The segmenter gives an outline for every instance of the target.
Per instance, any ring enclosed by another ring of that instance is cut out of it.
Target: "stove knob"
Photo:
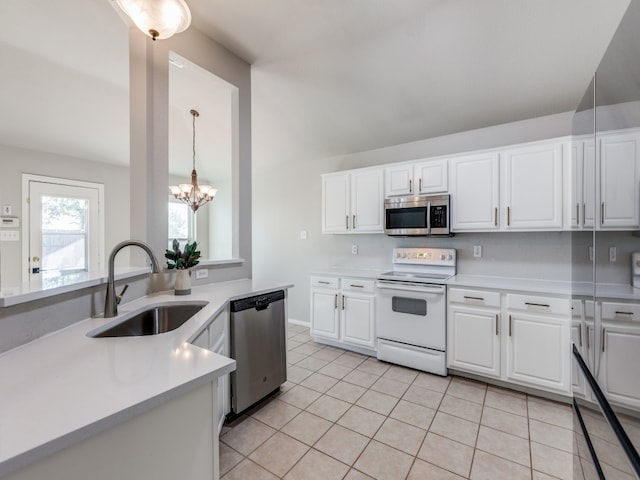
[[[453,255],[451,254],[448,255],[448,260],[453,260]]]
[[[443,254],[440,255],[440,260],[445,260],[446,258],[447,257]]]

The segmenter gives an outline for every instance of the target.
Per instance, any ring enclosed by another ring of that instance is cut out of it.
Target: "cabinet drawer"
[[[606,302],[602,302],[602,319],[613,320],[640,321],[640,304]]]
[[[480,306],[493,307],[500,308],[500,293],[496,292],[466,289],[450,288],[448,294],[449,302],[469,305]]]
[[[573,318],[576,319],[580,319],[583,317],[584,311],[584,304],[582,300],[578,299],[572,299],[571,302],[571,313]]]
[[[519,310],[531,313],[562,315],[568,315],[571,311],[571,302],[570,298],[562,298],[546,297],[527,295],[507,294],[507,308],[510,310]]]
[[[372,293],[374,292],[375,281],[366,279],[346,278],[341,278],[341,287],[343,291],[361,292]]]
[[[311,284],[312,288],[328,288],[339,289],[339,277],[321,277],[311,276]]]

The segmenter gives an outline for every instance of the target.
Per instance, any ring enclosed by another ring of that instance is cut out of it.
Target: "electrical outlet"
[[[611,247],[609,247],[609,262],[615,262],[616,260],[617,254],[615,245]]]
[[[353,244],[351,248],[351,252],[353,255],[357,255],[358,253],[358,246],[357,244]]]
[[[208,278],[208,269],[204,268],[203,268],[195,270],[196,276],[195,274],[196,279],[203,279]]]
[[[474,245],[473,248],[473,256],[476,258],[481,258],[482,256],[482,246],[480,245]]]
[[[300,230],[299,234],[299,238],[302,240],[306,240],[308,236],[307,230]]]

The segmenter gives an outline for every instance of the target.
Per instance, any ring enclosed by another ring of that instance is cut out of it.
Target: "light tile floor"
[[[442,377],[381,362],[373,358],[316,343],[311,339],[307,328],[289,324],[288,338],[288,380],[278,393],[224,428],[219,442],[222,480],[321,480],[400,479],[417,480],[502,479],[517,480],[572,479],[574,440],[571,409],[567,405],[453,376]]]

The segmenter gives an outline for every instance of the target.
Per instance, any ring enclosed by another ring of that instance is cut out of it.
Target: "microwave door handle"
[[[427,204],[426,218],[427,222],[427,235],[431,235],[431,201],[429,200]]]

